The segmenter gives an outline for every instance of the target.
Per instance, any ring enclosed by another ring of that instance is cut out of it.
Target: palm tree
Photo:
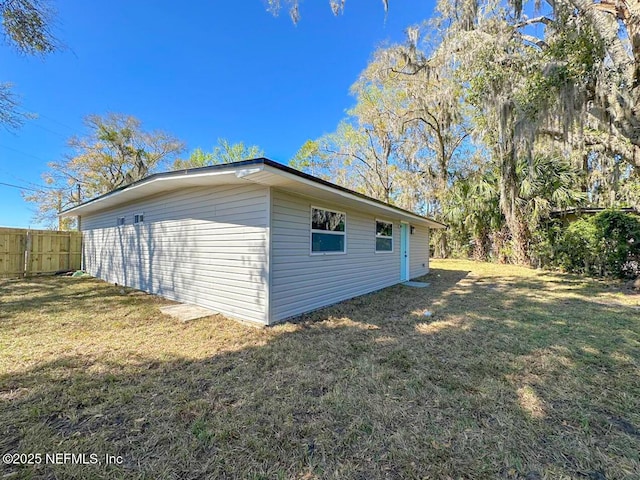
[[[504,223],[504,218],[500,212],[497,177],[494,169],[486,172],[475,172],[467,177],[456,181],[446,195],[444,205],[444,215],[452,230],[457,229],[457,235],[471,243],[473,247],[471,254],[476,260],[488,260],[491,247],[491,233],[501,230]]]

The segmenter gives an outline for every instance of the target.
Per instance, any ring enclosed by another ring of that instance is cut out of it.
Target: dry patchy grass
[[[640,479],[640,299],[614,284],[519,268],[462,261],[433,261],[426,290],[397,286],[330,307],[274,328],[256,329],[216,316],[182,324],[158,313],[164,300],[88,279],[52,278],[0,282],[0,453],[72,452],[122,455],[123,465],[0,465],[0,474],[15,478],[363,478]]]

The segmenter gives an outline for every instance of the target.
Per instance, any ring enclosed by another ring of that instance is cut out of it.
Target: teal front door
[[[402,223],[400,233],[400,247],[401,277],[401,281],[408,281],[410,276],[409,261],[409,254],[410,250],[409,247],[410,227],[408,224]]]

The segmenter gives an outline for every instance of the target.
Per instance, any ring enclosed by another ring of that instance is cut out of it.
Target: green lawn
[[[0,465],[0,478],[146,478],[150,479],[233,478],[294,478],[577,479],[640,479],[640,296],[618,286],[577,277],[508,266],[449,260],[432,262],[432,273],[423,278],[432,284],[425,289],[396,286],[304,316],[295,322],[259,330],[216,316],[183,324],[158,313],[164,300],[90,279],[48,278],[0,282],[0,453],[42,453],[62,452],[122,456],[121,465]]]

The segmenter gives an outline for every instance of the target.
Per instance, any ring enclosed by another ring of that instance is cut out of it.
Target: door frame
[[[402,221],[400,231],[400,281],[410,281],[410,225]]]

